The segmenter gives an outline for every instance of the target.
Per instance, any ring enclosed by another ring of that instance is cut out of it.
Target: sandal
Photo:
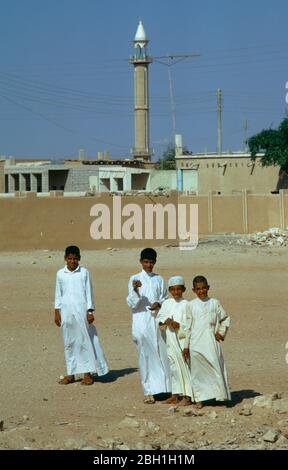
[[[67,385],[71,383],[74,383],[75,381],[75,377],[73,376],[66,376],[58,382],[59,384],[63,385]]]
[[[88,379],[84,379],[81,381],[81,385],[92,385],[94,382],[92,378],[90,380]]]

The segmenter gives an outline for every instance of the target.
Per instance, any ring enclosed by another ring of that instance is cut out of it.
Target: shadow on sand
[[[98,382],[105,383],[116,381],[118,378],[123,377],[127,375],[132,374],[138,371],[138,368],[124,368],[126,369],[114,370],[110,370],[107,374],[103,376],[99,376],[96,374],[92,374],[94,382]]]
[[[205,408],[208,406],[218,407],[222,407],[224,406],[228,408],[231,408],[242,402],[243,400],[256,397],[261,395],[261,393],[259,393],[253,390],[249,389],[243,389],[245,390],[240,390],[231,392],[231,401],[224,401],[208,400],[204,402]]]
[[[231,400],[228,404],[228,407],[233,407],[242,402],[243,400],[256,397],[262,395],[254,390],[248,389],[243,389],[245,390],[240,390],[231,392]]]

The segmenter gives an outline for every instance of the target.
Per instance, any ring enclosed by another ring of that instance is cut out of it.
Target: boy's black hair
[[[200,275],[196,276],[193,280],[193,285],[194,289],[196,285],[198,283],[205,283],[208,287],[208,282],[206,278],[204,276]]]
[[[65,252],[65,256],[68,256],[70,254],[76,255],[80,261],[81,256],[80,255],[80,250],[78,246],[74,246],[72,245],[67,247],[66,246]]]
[[[145,259],[149,260],[154,261],[156,262],[157,256],[157,252],[152,248],[146,248],[142,250],[140,254],[140,260],[144,260]]]

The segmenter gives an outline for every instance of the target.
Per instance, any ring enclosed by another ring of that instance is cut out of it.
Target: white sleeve
[[[165,322],[169,317],[170,319],[169,312],[167,306],[167,302],[164,301],[156,317],[156,321],[158,324],[161,323],[165,323]]]
[[[133,284],[134,277],[132,276],[129,281],[128,286],[128,296],[126,300],[129,307],[133,309],[137,307],[140,303],[142,299],[142,296],[139,295],[138,290],[137,293],[134,289]]]
[[[161,284],[160,293],[160,297],[158,301],[161,306],[163,303],[168,297],[167,291],[164,280],[165,279],[161,278]]]
[[[184,311],[182,316],[182,320],[180,324],[180,327],[178,331],[178,335],[179,339],[183,339],[187,337],[188,335],[190,338],[190,328],[192,319],[191,315],[191,311],[189,305],[189,303],[187,302],[184,307]]]
[[[230,325],[230,318],[226,313],[219,301],[215,301],[217,302],[216,306],[218,319],[219,323],[217,331],[218,332],[225,338],[226,335],[229,327]]]
[[[62,294],[61,283],[59,273],[57,273],[56,278],[55,295],[54,309],[61,309],[62,303]]]
[[[95,310],[94,298],[92,281],[91,276],[88,270],[86,272],[85,284],[86,298],[87,306],[87,310]]]

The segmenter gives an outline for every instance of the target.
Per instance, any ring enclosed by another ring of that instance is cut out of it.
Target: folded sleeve
[[[86,271],[85,288],[86,294],[87,310],[95,310],[94,296],[93,291],[93,286],[91,276],[88,270]]]
[[[230,318],[226,313],[219,301],[217,301],[216,307],[217,311],[218,321],[218,325],[217,332],[219,332],[225,339],[225,337],[230,326]]]
[[[142,299],[138,292],[135,291],[133,285],[133,280],[135,279],[137,279],[132,276],[129,281],[128,286],[128,296],[126,300],[127,301],[127,305],[131,308],[134,309],[138,307]]]

